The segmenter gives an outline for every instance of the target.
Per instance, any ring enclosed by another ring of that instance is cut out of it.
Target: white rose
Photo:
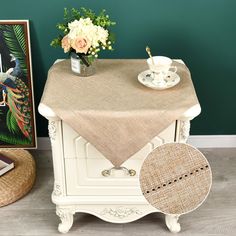
[[[71,30],[76,28],[79,27],[79,23],[80,24],[78,20],[74,20],[73,22],[69,23],[68,24],[69,29]]]
[[[99,42],[100,42],[105,45],[108,38],[108,31],[101,27],[102,26],[97,26],[93,24],[90,18],[81,19],[79,21],[78,20],[74,20],[74,21],[68,24],[68,26],[70,30],[68,34],[68,38],[74,40],[78,37],[80,37],[87,38],[93,47],[95,48],[99,46]]]

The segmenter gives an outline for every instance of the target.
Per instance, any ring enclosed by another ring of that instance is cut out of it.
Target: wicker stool
[[[14,161],[15,168],[0,177],[0,207],[3,206],[7,205],[14,202],[24,196],[32,187],[34,183],[35,179],[35,163],[31,155],[28,151],[22,150],[11,150],[1,149],[0,152],[4,155],[10,158]]]
[[[195,148],[189,145],[180,143],[169,143],[158,147],[152,152],[148,156],[145,160],[141,169],[140,176],[140,184],[144,196],[150,204],[165,214],[174,215],[182,215],[195,209],[203,203],[207,196],[211,187],[212,179],[212,175],[209,163],[201,152]]]

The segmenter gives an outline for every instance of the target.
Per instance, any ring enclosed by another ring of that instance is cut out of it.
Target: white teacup
[[[153,73],[154,75],[153,82],[159,84],[159,85],[165,83],[164,79],[166,78],[168,71],[172,70],[175,74],[177,71],[177,67],[175,66],[171,66],[172,62],[173,61],[169,58],[164,56],[155,56],[146,60],[150,69]],[[154,65],[153,63],[154,61]]]

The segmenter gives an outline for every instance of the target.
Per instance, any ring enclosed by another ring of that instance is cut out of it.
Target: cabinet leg
[[[180,224],[178,223],[179,215],[165,215],[165,221],[168,228],[172,233],[176,233],[180,232],[181,228]]]
[[[58,231],[62,233],[67,233],[70,229],[72,227],[73,221],[73,216],[74,212],[70,209],[66,208],[61,208],[57,207],[56,213],[60,218],[61,222],[58,226]]]

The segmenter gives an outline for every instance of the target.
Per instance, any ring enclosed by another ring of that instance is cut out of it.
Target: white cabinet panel
[[[113,166],[110,161],[105,158],[95,147],[80,136],[64,123],[63,126],[63,133],[65,157],[65,165],[67,194],[70,195],[135,195],[141,195],[139,184],[139,174],[143,161],[150,152],[159,145],[169,142],[173,142],[175,139],[175,122],[157,136],[130,158],[122,164],[122,167],[133,170],[137,173],[133,176],[128,175],[124,170],[113,170],[109,176],[103,176],[102,171],[111,169]]]

